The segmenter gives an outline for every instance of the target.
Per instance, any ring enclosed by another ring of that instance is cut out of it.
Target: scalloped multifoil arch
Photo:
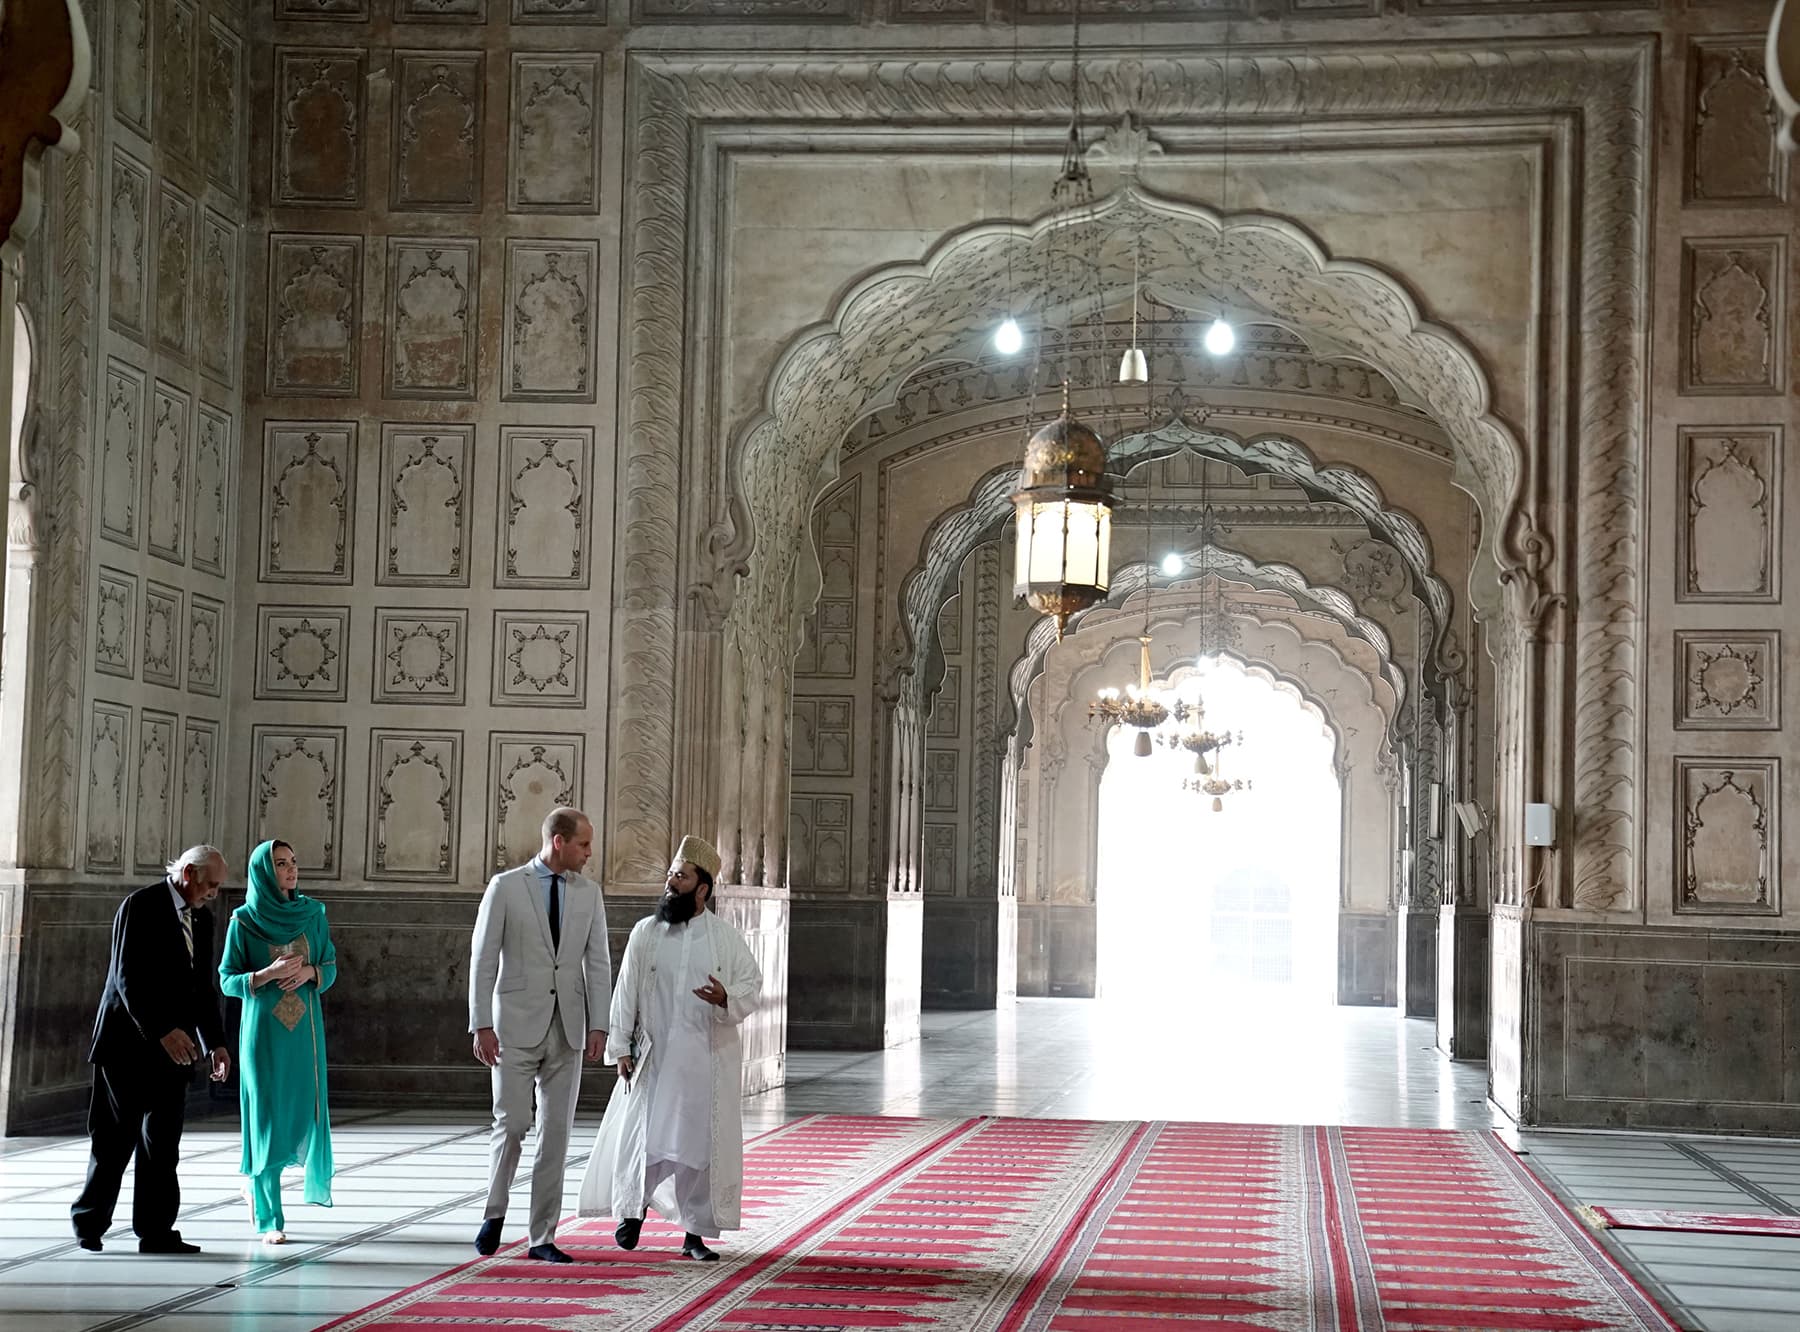
[[[1248,473],[1267,472],[1297,482],[1310,492],[1343,505],[1364,521],[1373,536],[1392,545],[1405,562],[1432,626],[1431,641],[1438,651],[1432,665],[1452,674],[1463,664],[1448,645],[1452,611],[1451,590],[1433,570],[1431,544],[1422,524],[1405,510],[1389,504],[1372,478],[1350,465],[1321,465],[1304,444],[1274,432],[1241,437],[1211,428],[1199,428],[1177,418],[1152,431],[1137,432],[1109,444],[1109,471],[1118,482],[1138,465],[1188,452],[1230,464]],[[943,513],[928,529],[915,564],[901,582],[899,637],[888,649],[883,685],[892,692],[892,676],[912,674],[929,690],[937,684],[929,667],[937,612],[950,593],[967,551],[989,537],[1011,512],[1010,496],[1017,483],[1018,467],[1009,464],[989,471],[976,483],[965,502]]]
[[[1337,622],[1349,637],[1366,638],[1359,630],[1353,604],[1348,615],[1341,608],[1350,598],[1334,590],[1309,588],[1303,580],[1283,578],[1286,567],[1259,564],[1240,555],[1213,547],[1208,552],[1215,565],[1211,576],[1221,577],[1226,584],[1253,589],[1279,591],[1293,600],[1296,609],[1321,615]],[[1023,651],[1008,673],[1008,687],[1018,734],[1028,740],[1033,728],[1027,705],[1030,687],[1046,668],[1048,654],[1058,643],[1053,623],[1046,617],[1031,628]],[[1140,594],[1151,587],[1149,566],[1140,563],[1121,572],[1121,594],[1072,619],[1065,637],[1077,638],[1093,629],[1129,628],[1128,622],[1144,611]],[[1378,656],[1377,676],[1373,677],[1332,647],[1346,669],[1370,681],[1370,703],[1388,719],[1388,730],[1398,736],[1405,724],[1405,673],[1397,668],[1384,636],[1367,640]],[[1197,608],[1191,599],[1203,580],[1195,579],[1175,586],[1176,599],[1159,608],[1153,599],[1149,617],[1152,626],[1182,627],[1194,620]],[[1232,616],[1265,628],[1269,626],[1254,606],[1239,604],[1231,612]],[[1374,700],[1374,679],[1379,679],[1393,695],[1392,712]],[[1336,593],[1328,600],[1320,595],[1325,592]],[[1329,645],[1328,639],[1308,640]]]
[[[1497,650],[1504,671],[1523,669],[1521,651],[1546,616],[1567,614],[1573,677],[1544,687],[1571,690],[1574,901],[1596,907],[1630,903],[1636,850],[1639,566],[1651,101],[1657,46],[1650,36],[1603,36],[1566,43],[1504,39],[1411,43],[1400,49],[1168,48],[1151,55],[1098,48],[1083,64],[1083,104],[1095,117],[1154,126],[1214,128],[1222,111],[1252,122],[1508,118],[1543,126],[1565,158],[1580,247],[1572,321],[1579,331],[1570,468],[1576,494],[1561,493],[1563,471],[1533,458],[1513,524],[1494,536],[1516,623]],[[680,632],[722,618],[755,540],[745,486],[731,479],[720,435],[708,427],[710,331],[693,262],[714,263],[721,249],[702,243],[717,222],[718,167],[732,128],[777,123],[884,135],[897,146],[977,123],[1052,134],[1068,120],[1072,90],[1066,57],[958,51],[933,60],[875,54],[632,52],[625,55],[628,136],[617,518],[619,548],[610,653],[615,690],[608,737],[609,877],[634,862],[660,863],[671,843],[679,768],[686,789],[693,764],[673,741],[715,723],[719,685],[695,678],[749,652],[758,671],[779,673],[786,628],[736,623],[724,654]],[[762,481],[765,499],[807,488],[774,475]]]

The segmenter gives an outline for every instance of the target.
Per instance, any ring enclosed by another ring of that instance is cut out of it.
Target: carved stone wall
[[[402,6],[375,32],[369,9],[289,0],[260,34],[267,42],[251,88],[256,226],[247,243],[246,436],[237,488],[249,561],[236,589],[233,642],[249,725],[230,737],[227,827],[245,845],[277,832],[295,842],[307,879],[351,886],[440,882],[469,890],[532,852],[541,815],[559,800],[592,807],[603,826],[608,644],[613,455],[607,412],[612,375],[601,370],[615,260],[571,212],[602,207],[598,175],[606,84],[594,51],[504,53],[505,14],[487,28],[486,6]]]

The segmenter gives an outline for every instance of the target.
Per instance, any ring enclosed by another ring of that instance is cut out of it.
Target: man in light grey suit
[[[533,1163],[528,1257],[559,1264],[574,1261],[553,1242],[562,1206],[566,1152],[574,1118],[582,1057],[596,1063],[604,1051],[611,998],[611,970],[603,898],[598,885],[580,873],[592,853],[593,827],[579,810],[559,806],[543,821],[541,850],[528,864],[493,877],[480,906],[472,943],[470,1018],[475,1058],[492,1069],[494,1120],[491,1142],[490,1190],[475,1247],[484,1256],[496,1251],[525,1134],[531,1126],[534,1091],[538,1115],[537,1147]]]

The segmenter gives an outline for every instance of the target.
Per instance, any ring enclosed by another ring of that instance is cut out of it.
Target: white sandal
[[[262,1242],[266,1245],[282,1245],[288,1241],[284,1231],[278,1229],[266,1232],[262,1236]]]

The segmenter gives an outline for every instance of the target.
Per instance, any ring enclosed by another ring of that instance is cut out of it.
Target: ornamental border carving
[[[1634,891],[1640,775],[1633,756],[1640,711],[1637,645],[1649,170],[1654,42],[1626,37],[1575,45],[1416,46],[1374,57],[1352,52],[1307,57],[1288,52],[1232,55],[1229,87],[1254,90],[1246,116],[1369,116],[1572,114],[1582,143],[1576,187],[1582,224],[1577,326],[1587,330],[1578,386],[1576,544],[1563,570],[1553,569],[1550,539],[1534,522],[1535,495],[1502,540],[1519,565],[1523,605],[1569,588],[1579,609],[1573,628],[1573,798],[1581,813],[1573,843],[1573,903],[1610,910],[1630,905]],[[1002,60],[747,58],[635,56],[628,67],[631,185],[627,192],[620,481],[620,567],[612,677],[621,683],[610,733],[609,876],[631,863],[655,863],[669,843],[675,781],[676,631],[692,586],[703,607],[720,571],[681,557],[685,438],[686,256],[701,124],[772,120],[931,127],[983,118],[1055,123],[1068,114],[1067,78],[1054,60],[1026,59],[1028,77],[1009,78]],[[1182,53],[1151,58],[1099,55],[1087,64],[1089,105],[1101,120],[1126,114],[1173,123],[1207,118],[1219,110],[1222,82],[1218,57]],[[743,572],[752,540],[741,490],[701,509],[695,547],[729,572]],[[753,644],[773,648],[781,629],[765,628]]]

